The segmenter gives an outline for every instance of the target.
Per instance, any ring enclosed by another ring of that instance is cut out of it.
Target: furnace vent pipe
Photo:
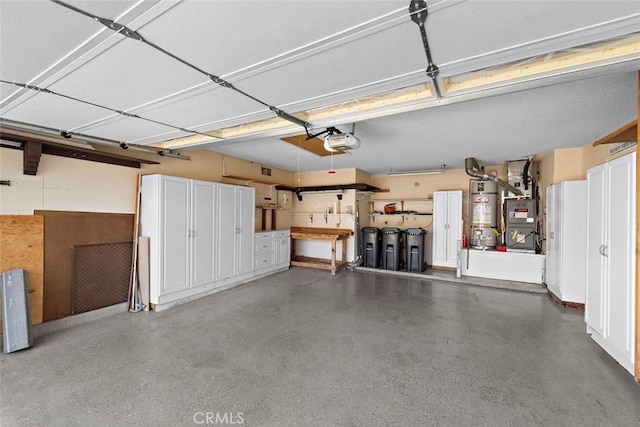
[[[524,194],[521,190],[502,180],[492,175],[487,174],[483,172],[479,164],[475,158],[465,158],[465,170],[468,175],[483,180],[490,180],[496,182],[500,186],[506,189],[511,192],[517,196],[524,196]]]

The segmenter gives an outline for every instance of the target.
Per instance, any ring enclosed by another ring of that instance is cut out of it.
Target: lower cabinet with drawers
[[[290,263],[290,252],[291,248],[290,235],[290,230],[275,230],[273,231],[256,232],[255,237],[254,266],[255,276],[258,276],[276,271],[289,269]]]

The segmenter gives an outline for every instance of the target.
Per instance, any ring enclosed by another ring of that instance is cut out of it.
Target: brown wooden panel
[[[324,148],[324,141],[321,139],[316,137],[309,140],[305,139],[308,137],[304,134],[290,137],[282,138],[282,140],[307,151],[320,156],[330,156],[331,154],[338,155],[346,153],[339,150],[332,153],[328,151]]]
[[[633,141],[637,141],[638,128],[637,123],[639,121],[635,120],[618,129],[604,137],[594,142],[591,146],[597,146],[602,144],[606,144],[622,142]]]
[[[44,295],[43,318],[44,322],[70,316],[71,310],[72,252],[71,246],[75,245],[132,241],[134,218],[133,214],[122,214],[46,211],[36,211],[36,214],[44,215]]]
[[[32,324],[41,324],[43,319],[43,218],[39,216],[23,215],[1,215],[0,220],[0,271],[5,271],[17,268],[21,268],[27,271],[29,291],[29,296]],[[1,309],[0,305],[0,329],[1,327]]]

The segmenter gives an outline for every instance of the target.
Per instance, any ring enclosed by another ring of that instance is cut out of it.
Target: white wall
[[[0,180],[11,180],[11,186],[0,186],[0,215],[33,214],[33,210],[50,210],[117,213],[134,213],[135,209],[137,176],[141,173],[139,169],[48,155],[42,155],[36,176],[23,175],[23,151],[0,147]]]
[[[321,193],[302,193],[303,201],[298,201],[293,194],[293,226],[300,227],[323,228],[335,228],[355,230],[355,220],[354,215],[347,215],[347,206],[351,206],[351,212],[355,212],[356,190],[345,190],[342,195],[342,199],[339,203],[340,216],[334,213],[328,214],[325,222],[324,214],[328,208],[333,209],[335,204],[338,200],[335,192]],[[329,259],[331,255],[331,243],[327,241],[315,241],[297,240],[296,245],[296,254],[311,257]],[[347,240],[347,261],[352,262],[356,259],[355,240],[354,236],[350,236]],[[337,243],[337,252],[336,259],[341,260],[342,241]],[[308,217],[311,213],[313,217],[313,221]]]

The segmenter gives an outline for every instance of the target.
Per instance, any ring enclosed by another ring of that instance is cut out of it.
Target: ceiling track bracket
[[[442,96],[438,82],[437,77],[439,73],[439,67],[433,62],[426,32],[425,25],[428,14],[427,4],[425,0],[411,0],[409,7],[410,16],[413,22],[417,24],[419,28],[424,48],[428,63],[428,67],[426,69],[426,73],[433,83],[438,99],[442,98]]]
[[[145,40],[138,32],[134,31],[123,25],[108,19],[100,17],[95,17],[95,20],[100,23],[106,27],[127,37],[141,42],[145,42]]]
[[[328,127],[324,130],[320,132],[314,134],[310,134],[307,130],[307,136],[306,140],[310,140],[325,134],[331,135],[338,134],[342,134],[343,132],[338,129],[337,128],[332,126],[333,127]]]

